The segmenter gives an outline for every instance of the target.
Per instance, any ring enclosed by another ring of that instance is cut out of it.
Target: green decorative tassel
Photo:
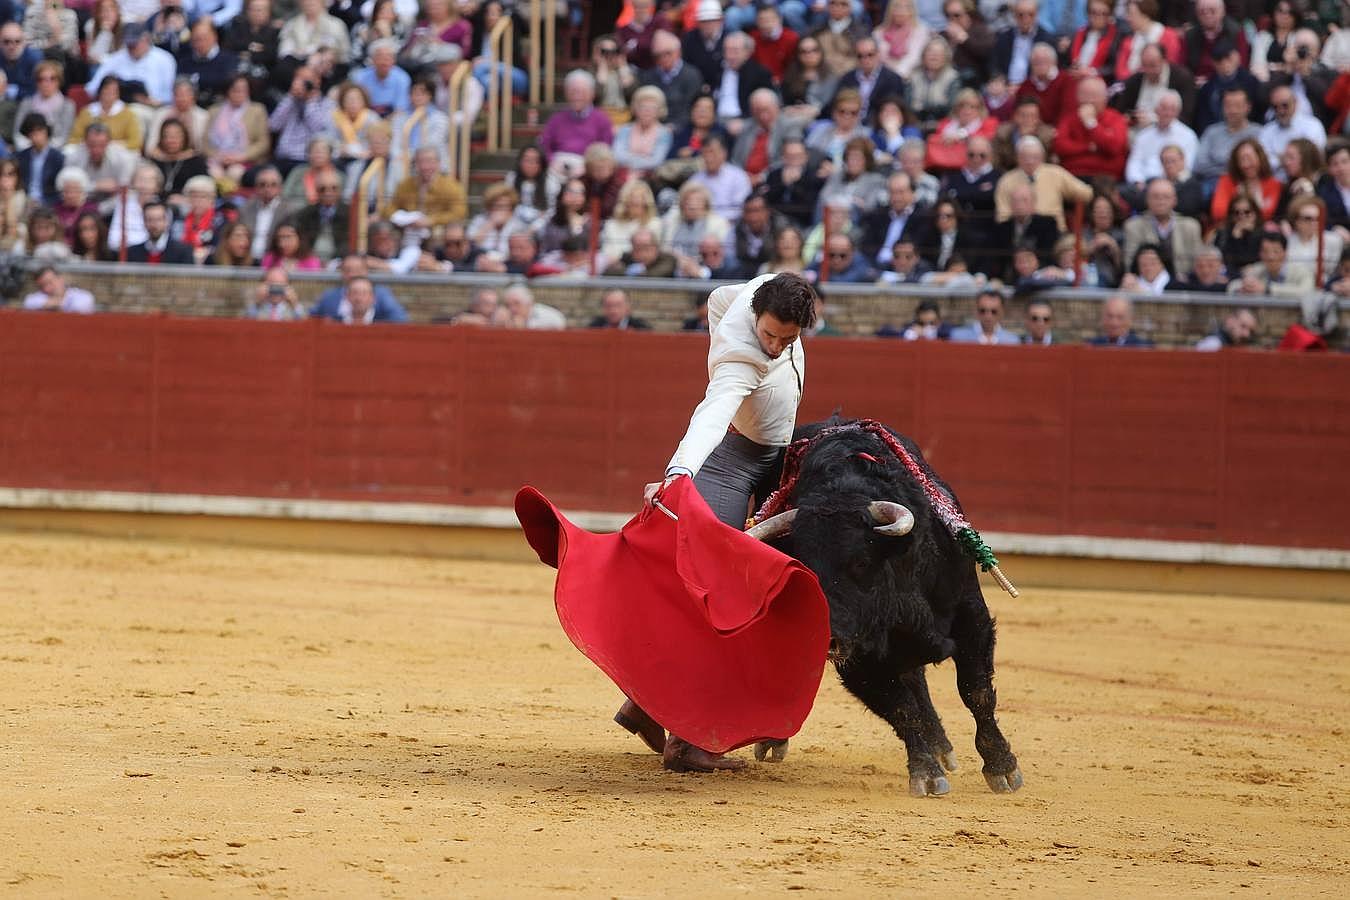
[[[983,540],[979,533],[972,527],[967,526],[959,530],[955,536],[963,551],[978,563],[982,571],[987,572],[998,566],[999,562],[992,550]]]

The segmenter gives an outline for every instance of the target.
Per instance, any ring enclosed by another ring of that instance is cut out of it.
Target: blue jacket
[[[978,343],[980,328],[978,322],[952,329],[949,340],[954,343]],[[1012,332],[999,325],[995,333],[995,343],[1001,345],[1017,345],[1021,343],[1021,339]]]
[[[375,285],[374,321],[379,322],[401,323],[408,320],[407,313],[394,297],[387,287],[380,285]],[[322,294],[310,312],[311,317],[318,317],[341,321],[339,310],[340,305],[345,296],[345,285],[329,289]]]

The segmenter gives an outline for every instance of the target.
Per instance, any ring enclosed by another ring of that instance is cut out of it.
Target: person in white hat
[[[720,0],[699,0],[696,12],[696,28],[683,36],[683,58],[686,63],[692,65],[700,71],[706,84],[717,85],[720,81],[723,65],[723,43],[725,36],[723,7]]]

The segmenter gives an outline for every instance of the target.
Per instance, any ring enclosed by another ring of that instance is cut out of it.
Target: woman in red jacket
[[[1227,216],[1228,208],[1234,197],[1240,192],[1245,192],[1260,207],[1263,219],[1273,219],[1279,203],[1283,184],[1274,176],[1268,157],[1259,141],[1250,137],[1236,144],[1231,152],[1227,172],[1219,178],[1211,204],[1211,219],[1216,222],[1223,221]]]
[[[990,115],[980,93],[967,87],[957,93],[950,116],[939,121],[927,140],[928,151],[927,162],[928,169],[955,170],[964,167],[967,161],[966,144],[969,138],[979,136],[992,140],[999,122]]]
[[[1113,17],[1113,3],[1109,0],[1089,0],[1087,8],[1088,24],[1076,32],[1072,40],[1069,53],[1069,70],[1076,75],[1098,75],[1111,78],[1122,37],[1122,30]]]
[[[1158,44],[1171,65],[1185,65],[1185,55],[1182,39],[1176,31],[1163,25],[1158,21],[1159,7],[1157,0],[1130,0],[1126,9],[1126,20],[1133,32],[1122,39],[1115,61],[1115,82],[1122,82],[1139,70],[1140,56],[1144,47],[1150,44]]]

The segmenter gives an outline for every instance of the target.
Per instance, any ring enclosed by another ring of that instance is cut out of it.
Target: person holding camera
[[[297,321],[308,317],[307,310],[302,306],[285,269],[279,266],[266,270],[261,282],[255,288],[253,299],[248,302],[244,311],[244,317],[254,319],[270,321]]]
[[[305,65],[295,70],[289,92],[278,104],[269,117],[268,122],[270,130],[279,133],[275,150],[275,163],[283,175],[306,161],[306,150],[311,140],[327,133],[333,120],[334,102],[320,94],[319,79],[314,71]]]

